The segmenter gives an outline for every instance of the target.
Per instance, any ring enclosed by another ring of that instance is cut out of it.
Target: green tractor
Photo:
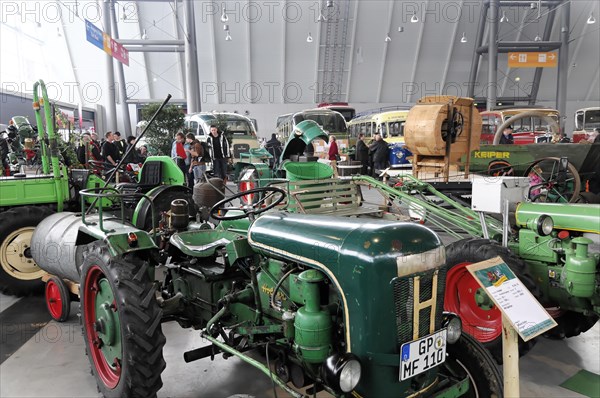
[[[325,390],[333,396],[376,397],[503,397],[503,385],[500,373],[488,352],[476,340],[461,332],[459,317],[443,311],[446,270],[444,246],[437,235],[424,226],[409,223],[347,219],[274,211],[287,194],[277,187],[263,187],[252,190],[261,199],[251,205],[240,200],[248,192],[241,192],[214,204],[208,214],[221,222],[214,228],[200,216],[189,218],[189,202],[179,199],[172,201],[170,211],[163,214],[159,227],[148,233],[115,216],[104,217],[101,212],[85,215],[69,212],[47,218],[36,230],[33,239],[35,261],[50,274],[80,283],[82,327],[86,351],[101,394],[106,397],[154,397],[162,385],[161,373],[164,368],[162,322],[175,321],[182,327],[198,330],[198,344],[209,343],[182,354],[187,362],[219,355],[236,357],[262,371],[290,396],[303,397]],[[94,195],[102,199],[119,195],[105,190],[83,190],[82,196]],[[206,206],[209,199],[195,195],[196,205]],[[256,359],[251,350],[264,352],[265,360]]]
[[[588,204],[573,204],[527,203],[519,203],[515,213],[515,231],[508,240],[508,247],[503,247],[495,241],[478,238],[457,241],[447,246],[448,270],[445,303],[445,308],[460,315],[466,332],[470,334],[489,348],[497,359],[501,358],[502,323],[500,311],[493,304],[465,268],[469,264],[500,255],[556,320],[559,325],[549,332],[549,336],[560,338],[576,336],[589,330],[597,321],[600,315],[600,205]],[[532,345],[520,341],[520,353],[525,354]]]
[[[12,176],[0,177],[0,291],[5,294],[26,295],[42,291],[45,272],[38,267],[31,255],[31,237],[36,226],[45,218],[53,213],[80,208],[81,198],[78,191],[86,188],[105,187],[108,181],[86,169],[69,169],[59,162],[58,138],[55,133],[50,103],[44,82],[40,80],[34,84],[34,100],[33,105],[36,117],[41,160],[41,172],[35,175],[17,174]],[[131,198],[123,208],[129,221],[141,228],[151,228],[150,199],[154,200],[157,211],[165,210],[176,197],[192,197],[189,189],[183,186],[185,180],[183,174],[169,157],[149,157],[145,163],[139,175],[136,183],[114,185],[119,191],[144,193],[146,197]],[[115,205],[109,197],[96,204],[101,207],[109,208]],[[92,203],[95,199],[87,198],[88,204]],[[37,92],[41,88],[42,98]],[[40,108],[44,108],[44,119]]]

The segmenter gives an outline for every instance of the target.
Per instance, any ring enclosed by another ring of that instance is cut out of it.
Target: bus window
[[[380,126],[380,130],[382,130],[378,132],[381,133],[383,139],[388,137],[388,133],[387,124],[383,123]]]
[[[404,129],[404,122],[397,121],[389,124],[389,132],[391,137],[400,137],[404,136],[403,127]]]
[[[583,130],[584,128],[584,113],[583,111],[579,111],[576,113],[575,120],[575,129],[578,130]]]

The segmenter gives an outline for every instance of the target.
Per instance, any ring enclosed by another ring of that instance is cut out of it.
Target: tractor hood
[[[554,225],[554,229],[559,229],[600,234],[600,226],[598,223],[598,216],[600,213],[600,205],[596,204],[550,203],[529,203],[523,202],[518,205],[515,213],[517,225],[521,227],[527,227],[529,223],[537,220],[542,215],[547,215],[553,218]]]
[[[445,282],[445,249],[439,237],[426,227],[417,224],[376,220],[370,220],[277,212],[265,214],[258,218],[249,229],[248,240],[253,249],[266,255],[317,269],[323,272],[337,288],[343,301],[348,350],[373,362],[374,368],[383,367],[382,374],[397,372],[397,367],[400,362],[398,341],[412,341],[413,320],[412,307],[407,309],[407,300],[413,300],[411,293],[412,280],[419,274],[422,286],[427,285],[431,296],[431,286],[436,285],[435,293],[438,297],[435,309],[428,309],[440,314],[442,310],[443,287]],[[422,290],[421,301],[426,299]],[[389,367],[395,365],[395,370]]]
[[[293,155],[303,155],[305,152],[313,154],[314,150],[311,144],[314,140],[323,139],[326,143],[329,138],[328,134],[315,122],[311,120],[306,120],[297,124],[295,127],[286,143],[280,159],[280,165],[284,160],[288,160]]]

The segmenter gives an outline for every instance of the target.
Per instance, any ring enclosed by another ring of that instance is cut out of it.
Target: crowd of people
[[[99,140],[98,134],[94,132],[86,132],[82,134],[80,144],[76,151],[77,159],[80,164],[85,165],[96,172],[100,173],[104,170],[110,169],[111,166],[116,166],[121,159],[125,156],[123,163],[126,164],[130,163],[139,164],[143,163],[148,155],[147,147],[143,145],[138,148],[128,150],[134,145],[136,138],[128,135],[127,140],[122,139],[119,131],[113,132],[108,131],[104,136],[102,140]]]

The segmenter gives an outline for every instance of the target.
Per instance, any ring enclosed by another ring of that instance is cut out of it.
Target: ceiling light
[[[534,39],[535,42],[539,42],[543,40],[542,39],[539,35],[538,33]]]
[[[155,81],[159,80],[155,77],[153,77],[153,82],[157,82]]]
[[[532,2],[530,5],[531,10],[532,9],[536,9],[537,6],[536,3]]]
[[[311,43],[313,42],[313,38],[310,32],[309,31],[307,38],[306,37],[306,42]]]
[[[326,19],[321,11],[319,11],[318,22],[324,22],[328,19]]]
[[[231,34],[230,36],[230,31],[228,30],[227,29],[226,34],[225,40],[227,41],[231,41],[232,39]]]
[[[519,81],[521,80],[520,77],[515,77],[515,79],[514,80],[518,82]]]
[[[399,26],[398,28],[398,32],[404,32],[404,27],[403,26]]]
[[[229,19],[225,8],[223,8],[223,11],[221,17],[221,22],[225,23],[226,21],[227,23]]]
[[[334,5],[333,0],[327,0],[326,5],[326,7],[333,7]]]
[[[462,37],[460,41],[462,42],[460,43],[467,43],[466,33],[464,31]]]
[[[503,10],[502,16],[500,20],[501,23],[506,22],[508,22],[508,18],[507,18],[505,13]]]
[[[412,15],[410,22],[411,20],[411,23],[416,23],[420,20],[419,19],[416,14],[417,13],[413,13],[413,17]]]
[[[587,20],[587,24],[594,24],[596,23],[596,19],[594,18],[593,13],[590,13],[590,15],[588,19]]]
[[[385,42],[391,42],[391,36],[390,38],[389,34],[387,34],[385,40]]]
[[[148,35],[147,34],[146,29],[143,29],[143,33],[141,37],[143,40],[147,40],[148,39]]]
[[[223,30],[226,31],[230,30],[229,29],[229,25],[228,24],[224,24],[223,26]]]
[[[496,105],[501,106],[504,104],[502,102],[497,102],[499,103]]]

